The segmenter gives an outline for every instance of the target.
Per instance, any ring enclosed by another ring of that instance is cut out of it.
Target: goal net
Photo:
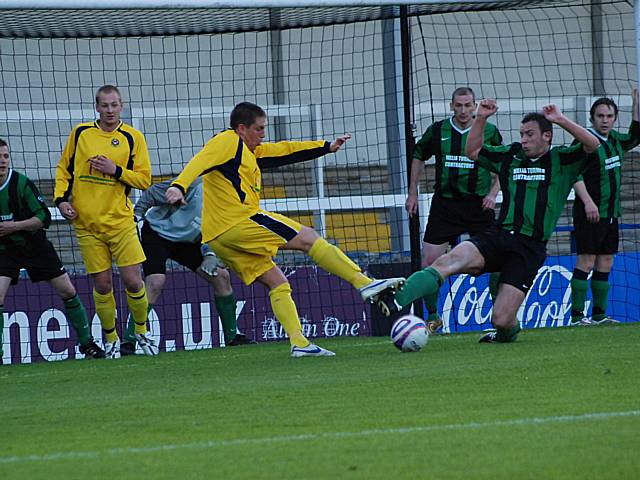
[[[0,46],[0,137],[10,144],[13,167],[33,179],[51,206],[54,219],[48,233],[92,317],[92,334],[101,339],[100,323],[94,313],[91,289],[72,229],[51,204],[55,169],[68,134],[77,122],[95,120],[94,97],[97,87],[109,83],[120,87],[125,105],[123,120],[145,133],[152,161],[154,183],[175,176],[212,135],[228,127],[228,112],[241,100],[263,105],[269,116],[267,141],[333,138],[347,132],[354,134],[344,150],[321,159],[263,172],[263,208],[282,213],[316,229],[372,275],[408,275],[416,265],[433,188],[433,166],[427,166],[427,178],[420,188],[420,227],[412,229],[405,209],[409,156],[413,143],[433,121],[448,117],[451,93],[458,86],[472,86],[478,98],[497,97],[501,109],[495,120],[505,142],[517,141],[521,115],[552,101],[581,124],[588,125],[588,109],[595,98],[605,95],[616,99],[621,111],[615,127],[625,132],[631,117],[631,88],[636,83],[635,38],[632,7],[626,1],[490,2],[446,3],[426,2],[400,7],[388,5],[287,8],[223,8],[33,9],[4,6]],[[311,337],[356,336],[383,332],[389,323],[372,312],[348,283],[315,268],[304,254],[286,252],[275,258],[291,282],[305,334]],[[62,304],[48,286],[21,280],[7,295],[4,309],[4,358],[13,362],[75,357],[74,336],[62,312]],[[150,316],[151,330],[163,350],[204,348],[223,344],[210,286],[181,266],[171,262],[165,287]],[[549,258],[519,315],[526,327],[566,325],[569,310],[568,279],[574,263],[569,204],[548,247]],[[610,304],[612,316],[627,321],[638,317],[638,278],[635,152],[625,158],[622,187],[621,254],[616,258]],[[463,331],[488,327],[490,303],[485,279],[460,276],[443,287],[441,302],[446,331]],[[287,338],[272,314],[267,290],[261,285],[246,286],[234,278],[239,326],[248,336],[262,341]],[[126,302],[117,275],[115,279],[119,330],[127,317]],[[556,129],[554,144],[572,141]]]

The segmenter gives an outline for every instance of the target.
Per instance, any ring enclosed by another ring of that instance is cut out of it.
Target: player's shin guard
[[[316,264],[328,272],[337,276],[347,281],[357,289],[359,289],[371,283],[371,279],[364,275],[359,267],[352,261],[338,248],[330,244],[324,238],[318,238],[314,243],[309,251],[309,255]]]
[[[297,347],[306,347],[310,342],[303,336],[301,325],[296,307],[291,295],[292,290],[290,284],[286,282],[269,291],[270,299],[273,311],[277,319],[282,325],[289,337],[291,344]]]
[[[119,339],[115,326],[116,312],[116,305],[113,290],[105,294],[100,294],[94,288],[93,292],[93,296],[97,314],[100,320],[107,342],[112,343]]]
[[[142,288],[137,292],[131,292],[125,289],[129,309],[135,323],[135,333],[143,335],[147,334],[147,329],[146,325],[147,321],[148,306],[149,306],[145,287],[142,283]]]
[[[217,311],[221,321],[224,333],[225,344],[231,342],[236,336],[237,329],[236,308],[236,300],[233,294],[226,296],[215,296],[214,301]]]
[[[499,272],[492,272],[491,274],[490,272],[489,283],[489,289],[490,295],[492,302],[492,304],[494,304],[498,293],[500,274]]]
[[[415,300],[421,297],[425,297],[425,299],[430,299],[433,303],[437,302],[439,290],[443,282],[443,278],[438,271],[430,266],[411,275],[401,289],[396,293],[395,298],[396,302],[402,307],[407,306]]]
[[[608,298],[610,286],[609,283],[609,272],[603,272],[594,270],[591,280],[591,290],[593,298],[592,319],[597,322],[603,320],[606,316],[606,311],[608,304]]]
[[[85,345],[91,342],[92,338],[90,333],[86,311],[78,295],[77,294],[69,299],[63,300],[64,304],[66,317],[70,322],[78,338],[78,343],[81,345]]]
[[[588,287],[588,283],[587,279],[588,273],[576,268],[574,268],[573,275],[570,283],[571,287],[571,300],[572,304],[571,311],[571,318],[574,322],[579,321],[584,317],[585,303]]]

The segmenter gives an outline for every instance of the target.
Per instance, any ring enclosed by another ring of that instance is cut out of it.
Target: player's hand
[[[70,202],[62,202],[57,206],[61,214],[66,220],[71,221],[75,220],[78,215],[73,207]]]
[[[477,110],[476,115],[478,117],[488,118],[493,115],[498,111],[498,107],[497,103],[495,99],[483,99],[479,102]]]
[[[547,104],[542,107],[542,111],[546,119],[553,123],[557,123],[563,119],[564,117],[563,113],[560,110],[555,104]]]
[[[482,205],[482,209],[486,211],[494,209],[496,204],[496,197],[492,195],[486,195],[483,199]]]
[[[19,231],[19,229],[16,225],[14,221],[4,221],[0,222],[0,237],[3,237]]]
[[[165,198],[168,203],[174,205],[186,205],[186,200],[185,202],[184,196],[181,190],[176,187],[170,186],[165,193]]]
[[[338,137],[331,143],[329,148],[330,152],[334,153],[338,151],[349,139],[351,139],[352,135],[348,133],[348,134],[343,135]]]
[[[217,269],[222,265],[215,253],[211,251],[204,254],[202,262],[200,266],[201,271],[210,276],[214,277],[218,275]]]
[[[598,208],[593,201],[589,201],[591,202],[585,203],[585,212],[587,219],[590,223],[595,223],[599,222],[600,218],[599,214],[599,210]]]
[[[412,217],[418,213],[418,205],[419,207],[418,195],[414,193],[409,193],[405,203],[405,208],[411,218]]]
[[[106,156],[102,155],[98,155],[88,159],[92,168],[102,173],[113,176],[116,172],[116,166],[114,162]]]

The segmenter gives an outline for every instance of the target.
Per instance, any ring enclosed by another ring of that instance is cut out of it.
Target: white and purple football
[[[393,343],[397,348],[403,352],[415,352],[421,350],[426,344],[428,340],[428,331],[425,322],[418,317],[412,314],[405,314],[398,318],[392,326],[390,335]]]

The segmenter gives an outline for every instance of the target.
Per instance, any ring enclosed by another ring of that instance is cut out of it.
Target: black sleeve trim
[[[182,193],[184,196],[186,193],[185,188],[180,185],[176,183],[172,183],[170,186],[170,187],[174,187],[179,189]]]
[[[122,167],[118,166],[116,166],[116,171],[115,169],[114,177],[119,180],[123,173],[123,171]]]
[[[278,157],[262,157],[257,159],[258,166],[261,170],[270,169],[292,164],[306,161],[318,158],[330,152],[330,142],[325,141],[324,146],[300,151],[287,155]]]

